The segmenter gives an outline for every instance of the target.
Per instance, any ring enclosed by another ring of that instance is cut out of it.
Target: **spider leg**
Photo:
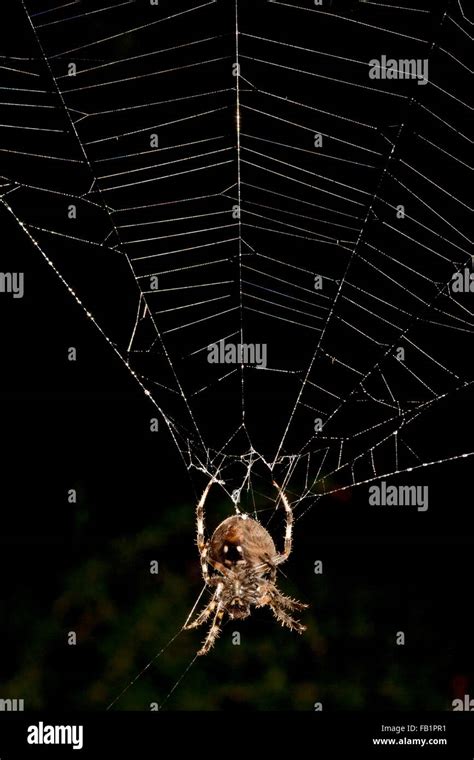
[[[293,618],[281,609],[272,605],[269,605],[275,617],[280,623],[281,625],[286,627],[299,633],[303,633],[306,629],[306,626],[303,625],[298,621]]]
[[[214,644],[221,631],[221,625],[224,612],[221,601],[219,601],[213,620],[213,622],[201,649],[197,653],[198,657],[207,654]]]
[[[210,579],[207,556],[208,550],[208,543],[206,542],[201,551],[200,549],[201,567],[201,571],[203,579],[206,584],[209,584]],[[199,537],[198,540],[199,543]]]
[[[197,505],[196,510],[197,534],[197,544],[201,560],[201,570],[205,583],[209,583],[209,576],[207,560],[208,544],[205,540],[204,532],[205,528],[204,505],[211,487],[215,480],[215,478],[211,478],[204,491]]]
[[[273,485],[278,489],[279,495],[284,507],[286,515],[286,523],[284,543],[284,549],[283,553],[278,555],[274,560],[274,564],[280,564],[286,561],[291,553],[292,547],[293,519],[293,511],[286,495],[279,485],[274,480]]]
[[[208,561],[207,562],[212,568],[216,570],[220,573],[225,576],[229,576],[231,573],[230,569],[226,567],[221,563],[217,561],[210,558],[206,560]],[[214,577],[216,576],[211,576]]]
[[[286,610],[301,610],[309,606],[284,595],[271,583],[267,583],[261,590],[261,595],[256,607],[269,606],[277,620],[284,626],[301,633],[306,630],[306,626],[302,625],[299,621],[294,619]]]
[[[287,613],[279,603],[278,599],[268,601],[268,605],[271,609],[275,617],[281,625],[286,627],[299,633],[303,633],[307,628],[297,620],[296,620]]]
[[[308,604],[295,600],[290,597],[286,596],[276,589],[272,595],[272,597],[277,605],[287,609],[293,610],[297,610],[299,611],[308,608]]]
[[[210,616],[215,609],[218,603],[218,599],[221,593],[223,588],[223,584],[219,583],[217,587],[209,604],[205,606],[197,616],[193,622],[186,625],[184,630],[188,630],[196,628],[200,626],[207,621]]]

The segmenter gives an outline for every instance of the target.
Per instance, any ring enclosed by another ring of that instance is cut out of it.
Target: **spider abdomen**
[[[263,526],[255,520],[244,515],[235,515],[224,520],[215,530],[210,541],[209,550],[209,558],[229,568],[234,568],[244,564],[251,567],[262,566],[262,575],[265,570],[264,566],[268,565],[277,554],[273,539]]]

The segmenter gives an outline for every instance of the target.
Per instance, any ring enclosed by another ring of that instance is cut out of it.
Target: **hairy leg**
[[[214,617],[212,625],[204,642],[202,648],[196,653],[200,656],[207,654],[214,645],[215,642],[220,633],[222,620],[225,611],[222,608],[222,602],[219,602]]]
[[[284,550],[282,554],[278,555],[275,559],[275,564],[280,564],[288,559],[291,552],[292,546],[293,520],[293,511],[286,495],[279,485],[274,480],[273,484],[277,489],[285,510],[286,518],[286,522],[284,544]]]
[[[196,628],[200,626],[207,621],[210,616],[215,609],[218,603],[219,597],[221,593],[223,588],[223,584],[219,583],[213,596],[211,600],[207,606],[202,609],[193,622],[186,625],[184,630],[188,630]]]

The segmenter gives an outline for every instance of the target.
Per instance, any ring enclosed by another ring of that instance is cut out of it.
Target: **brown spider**
[[[277,566],[286,561],[291,553],[293,516],[291,507],[286,496],[279,486],[274,482],[286,511],[286,527],[283,553],[278,553],[271,536],[260,523],[244,514],[238,514],[225,519],[215,530],[210,540],[204,541],[204,504],[215,478],[211,478],[197,505],[197,544],[200,555],[202,574],[206,584],[215,588],[211,601],[197,616],[194,621],[186,625],[186,629],[198,628],[213,615],[212,623],[202,647],[197,655],[204,655],[211,649],[220,632],[223,618],[225,613],[232,619],[249,617],[252,604],[256,607],[269,606],[278,621],[283,625],[300,633],[307,629],[286,611],[302,610],[308,606],[282,594],[275,585]],[[210,574],[208,569],[209,565],[217,572]]]

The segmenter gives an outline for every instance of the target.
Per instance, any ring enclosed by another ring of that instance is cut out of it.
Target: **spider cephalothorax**
[[[269,606],[280,623],[301,633],[306,628],[290,615],[289,611],[300,610],[308,606],[283,595],[275,585],[277,566],[287,559],[291,551],[293,514],[287,498],[276,483],[273,484],[278,490],[286,512],[285,544],[283,553],[278,553],[269,532],[257,521],[241,513],[225,519],[215,530],[210,540],[204,540],[204,504],[210,488],[214,480],[212,479],[206,488],[197,506],[197,543],[201,558],[202,573],[206,584],[215,588],[211,601],[186,628],[196,628],[213,616],[211,627],[198,655],[206,654],[213,645],[220,631],[221,623],[225,613],[231,618],[244,618],[250,615],[252,605],[256,607]],[[210,575],[209,566],[216,572]]]

